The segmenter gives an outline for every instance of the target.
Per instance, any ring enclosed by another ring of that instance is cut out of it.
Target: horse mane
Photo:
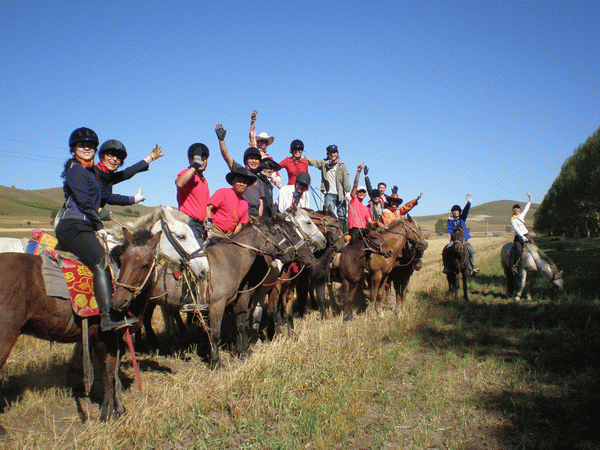
[[[134,247],[138,246],[142,246],[148,243],[153,236],[152,232],[148,229],[144,229],[140,230],[136,230],[132,235],[133,239],[131,243]],[[125,251],[129,247],[130,243],[125,240],[123,243],[116,246],[112,249],[110,253],[113,260],[120,266],[120,257]]]
[[[153,211],[138,218],[132,221],[126,222],[122,224],[114,224],[111,228],[107,229],[108,233],[115,237],[116,240],[120,241],[124,241],[124,238],[122,228],[124,226],[135,236],[136,232],[146,230],[150,230],[156,222],[160,219],[161,211],[161,207],[157,207]],[[187,224],[189,217],[177,209],[170,208],[170,212],[176,220],[178,220]]]
[[[390,229],[395,227],[404,222],[407,221],[407,217],[405,216],[401,216],[395,219],[386,226],[386,228]],[[412,222],[412,218],[408,217],[409,218]]]

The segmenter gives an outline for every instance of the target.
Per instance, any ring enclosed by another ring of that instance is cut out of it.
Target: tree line
[[[557,236],[582,237],[600,237],[600,128],[575,150],[573,155],[568,158],[563,164],[559,175],[553,183],[534,215],[534,228],[536,232]]]

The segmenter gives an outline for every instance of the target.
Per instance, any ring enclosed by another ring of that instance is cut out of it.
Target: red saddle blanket
[[[99,309],[94,295],[93,286],[93,276],[91,271],[88,267],[77,261],[62,258],[57,251],[46,248],[44,252],[48,253],[57,264],[64,276],[69,292],[73,309],[76,314],[82,317],[87,317],[99,315]]]

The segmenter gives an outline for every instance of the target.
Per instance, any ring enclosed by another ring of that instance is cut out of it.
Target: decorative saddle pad
[[[54,273],[47,276],[43,273],[48,295],[57,296],[64,298],[70,298],[74,312],[81,317],[87,317],[99,315],[99,309],[94,295],[93,286],[93,275],[89,268],[77,261],[63,258],[57,251],[46,248],[41,255],[43,260],[52,261],[45,265],[48,266],[46,271]],[[63,284],[67,286],[66,296],[63,291],[59,296],[53,293],[58,285],[57,278],[62,278]]]
[[[25,252],[31,254],[35,255],[39,255],[45,248],[53,250],[58,242],[56,238],[42,230],[34,229],[32,232],[32,236],[27,244],[25,248]]]

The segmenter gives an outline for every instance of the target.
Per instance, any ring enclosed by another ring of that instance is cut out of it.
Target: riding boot
[[[104,267],[103,263],[92,266],[93,278],[93,283],[95,298],[101,312],[101,327],[102,331],[117,330],[134,325],[138,320],[134,318],[125,318],[122,313],[118,313],[112,309],[112,281],[109,269]]]

